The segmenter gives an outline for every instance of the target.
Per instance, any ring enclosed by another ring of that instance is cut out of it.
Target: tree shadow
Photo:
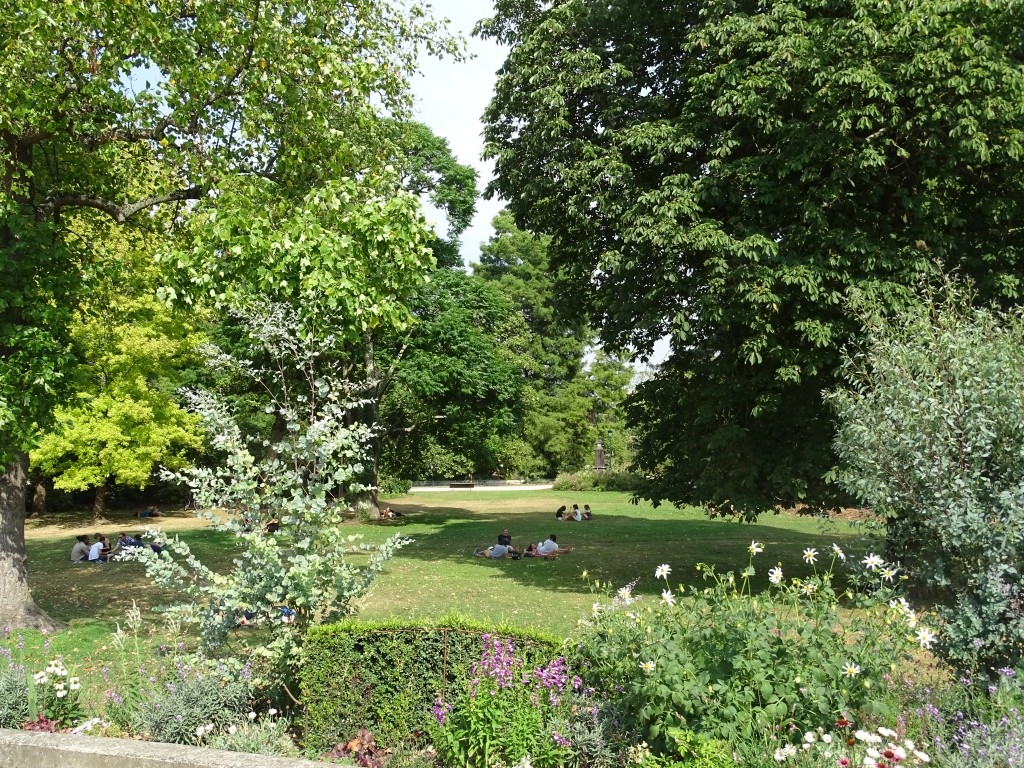
[[[580,593],[591,591],[589,581],[579,577],[584,570],[590,578],[620,586],[634,582],[635,593],[658,595],[667,583],[654,577],[654,570],[663,563],[672,566],[669,582],[674,588],[707,586],[704,575],[696,571],[699,563],[712,565],[721,575],[733,571],[737,579],[750,562],[748,548],[754,539],[766,550],[753,558],[755,574],[750,583],[754,595],[769,588],[768,570],[780,564],[786,579],[808,577],[829,567],[835,542],[851,557],[860,557],[878,541],[866,534],[846,531],[810,533],[764,522],[752,524],[692,517],[648,518],[606,513],[584,522],[558,522],[551,512],[486,512],[455,506],[438,507],[419,504],[391,505],[404,515],[396,521],[387,521],[387,527],[403,532],[415,527],[414,542],[401,550],[399,557],[427,562],[472,565],[488,576],[495,569],[511,582],[547,590]],[[560,545],[574,550],[553,559],[492,560],[472,556],[475,549],[495,543],[499,531],[508,526],[515,546],[521,549],[554,533]],[[836,590],[845,588],[844,569],[839,561],[834,569]],[[805,563],[802,555],[808,547],[817,550],[817,564]]]

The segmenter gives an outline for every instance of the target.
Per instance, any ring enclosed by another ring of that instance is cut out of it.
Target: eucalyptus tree
[[[299,300],[315,294],[353,337],[376,324],[406,322],[402,300],[431,258],[417,202],[400,188],[388,121],[409,112],[408,78],[419,54],[452,51],[452,43],[420,4],[370,0],[271,0],[254,4],[240,0],[157,0],[148,3],[78,0],[62,3],[26,0],[0,17],[0,275],[0,553],[0,615],[6,625],[53,626],[34,606],[27,588],[23,536],[26,454],[40,425],[48,421],[65,366],[67,321],[74,306],[79,262],[89,258],[91,243],[71,236],[66,222],[81,208],[121,225],[144,218],[157,206],[173,206],[175,225],[186,225],[190,236],[185,247],[168,247],[164,265],[196,277],[187,298],[229,298],[231,294],[272,288]],[[286,276],[286,266],[307,260],[328,266],[339,281],[321,270]],[[165,297],[173,299],[178,283],[170,282]],[[226,278],[242,276],[244,290]]]
[[[496,0],[496,15],[482,24],[482,33],[511,47],[486,116],[487,149],[498,174],[490,189],[506,199],[518,225],[551,238],[548,250],[562,293],[593,320],[605,346],[649,357],[658,338],[671,337],[671,355],[654,378],[640,387],[631,401],[640,469],[654,476],[653,495],[676,502],[705,501],[721,509],[752,514],[774,504],[835,500],[824,477],[835,460],[830,444],[833,423],[820,394],[836,381],[842,346],[862,331],[847,302],[856,290],[886,309],[906,304],[920,272],[954,268],[973,278],[982,298],[1014,303],[1021,297],[1024,193],[1024,4],[943,0],[677,3],[660,0]]]

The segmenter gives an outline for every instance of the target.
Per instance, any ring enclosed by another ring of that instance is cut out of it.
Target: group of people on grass
[[[475,556],[488,558],[496,560],[503,559],[519,559],[523,557],[534,557],[547,558],[571,552],[572,548],[563,548],[558,544],[556,535],[552,533],[547,539],[537,544],[529,544],[524,551],[513,546],[509,529],[505,527],[499,535],[496,544],[489,547],[477,549],[474,553]]]
[[[574,503],[571,510],[567,511],[567,507],[563,505],[556,510],[555,516],[557,521],[575,521],[577,522],[593,520],[593,514],[589,504],[585,504],[581,512],[579,505]]]
[[[78,535],[71,551],[71,563],[90,563],[103,564],[116,559],[119,554],[130,548],[148,546],[159,555],[163,551],[163,547],[156,543],[146,544],[141,533],[133,537],[122,532],[118,534],[115,543],[112,547],[109,538],[99,533],[94,534],[92,543],[89,536],[84,534]]]

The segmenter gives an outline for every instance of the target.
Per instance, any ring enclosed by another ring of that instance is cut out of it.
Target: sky
[[[506,50],[493,42],[470,37],[470,32],[478,20],[491,15],[494,6],[486,0],[435,0],[432,4],[435,17],[450,19],[452,31],[466,37],[473,59],[459,63],[425,58],[421,65],[421,74],[414,79],[415,118],[433,128],[434,133],[448,140],[455,156],[461,163],[475,167],[479,174],[478,187],[481,192],[493,175],[493,164],[481,160],[483,145],[481,117],[492,94],[497,72],[504,62]],[[481,199],[477,203],[477,211],[472,223],[461,237],[461,251],[465,264],[479,261],[480,245],[488,240],[492,232],[491,222],[503,206],[501,201]],[[428,210],[427,215],[438,223],[436,211]]]

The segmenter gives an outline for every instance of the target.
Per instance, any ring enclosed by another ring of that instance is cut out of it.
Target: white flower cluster
[[[57,658],[50,661],[45,669],[33,675],[33,681],[38,685],[44,685],[52,683],[54,690],[54,695],[58,698],[64,698],[72,691],[80,690],[80,682],[78,676],[70,676],[69,670],[64,666],[61,660]]]
[[[804,733],[800,745],[786,744],[775,749],[773,756],[776,762],[783,763],[796,756],[801,750],[843,768],[857,766],[868,768],[880,768],[897,764],[910,766],[927,764],[931,761],[927,754],[917,749],[913,741],[906,739],[901,742],[897,732],[881,726],[877,731],[856,730],[852,740],[847,741],[847,735],[833,735],[822,728]]]

